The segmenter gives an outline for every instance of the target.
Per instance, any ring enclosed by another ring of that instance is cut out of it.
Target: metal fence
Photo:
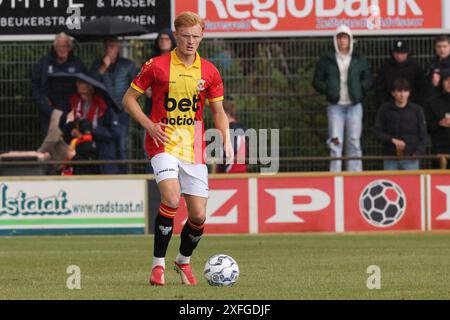
[[[328,156],[328,148],[325,142],[327,137],[326,100],[314,91],[311,85],[314,69],[319,57],[332,45],[331,37],[323,38],[229,39],[207,39],[202,43],[200,54],[214,62],[222,74],[227,98],[235,101],[238,108],[238,119],[250,128],[259,129],[280,129],[280,156],[284,159],[292,157],[301,157]],[[31,96],[30,80],[33,67],[41,56],[48,52],[50,46],[49,42],[32,43],[24,42],[16,43],[6,42],[0,44],[0,153],[12,150],[36,150],[41,142],[37,108]],[[356,47],[368,56],[374,75],[389,55],[393,37],[362,37],[357,39]],[[364,124],[362,144],[364,155],[382,155],[381,147],[374,138],[372,132],[376,111],[374,93],[371,93],[364,104]],[[414,56],[424,68],[433,54],[433,36],[407,37],[394,38],[408,40]],[[132,59],[139,66],[146,61],[151,51],[153,41],[132,40],[124,44],[124,55]],[[328,171],[327,161],[282,161],[279,171]],[[82,58],[88,68],[94,59],[101,56],[103,47],[101,43],[82,43],[76,45],[75,54]],[[130,131],[131,150],[129,159],[140,159],[144,157],[143,146],[143,131],[134,122]],[[364,170],[381,169],[381,161],[365,161]],[[135,173],[145,172],[145,165],[133,165],[131,169]],[[205,112],[207,126],[211,126],[211,116]],[[259,165],[250,166],[250,171],[256,171]],[[425,168],[429,167],[430,163],[426,161],[421,165]]]

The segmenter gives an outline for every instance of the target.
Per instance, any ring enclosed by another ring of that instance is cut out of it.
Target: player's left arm
[[[210,102],[210,107],[212,112],[214,124],[216,129],[220,132],[224,146],[225,153],[227,161],[227,163],[232,163],[234,160],[234,153],[230,137],[229,126],[229,122],[224,110],[222,101],[216,101],[214,102]]]

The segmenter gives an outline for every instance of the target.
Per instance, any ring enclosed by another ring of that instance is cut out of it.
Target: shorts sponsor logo
[[[161,170],[156,173],[159,174],[166,172],[176,172],[176,170],[172,168],[167,168],[162,170]]]

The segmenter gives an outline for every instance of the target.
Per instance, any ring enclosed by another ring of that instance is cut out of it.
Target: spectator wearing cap
[[[435,44],[435,56],[429,64],[426,70],[427,87],[428,91],[426,95],[439,94],[439,88],[441,75],[441,71],[446,69],[450,69],[450,38],[446,35],[441,35],[436,37],[434,42]]]
[[[411,88],[410,101],[423,106],[425,81],[424,72],[418,63],[411,55],[408,43],[402,40],[398,40],[393,43],[392,55],[385,63],[378,72],[376,83],[376,102],[378,107],[385,103],[393,100],[392,93],[395,80],[400,79],[406,79],[409,83]]]
[[[420,155],[425,153],[427,141],[427,132],[425,118],[422,108],[418,105],[409,101],[410,91],[410,86],[407,79],[399,79],[394,81],[391,93],[394,99],[385,103],[379,108],[374,129],[375,136],[383,145],[385,155],[392,155],[403,156]],[[384,170],[419,170],[419,160],[408,160],[401,159],[397,160],[384,160]]]
[[[426,109],[428,128],[431,137],[432,153],[437,155],[442,154],[450,154],[450,69],[442,71],[440,75],[440,83],[438,87],[438,93],[430,98],[427,103]],[[438,161],[434,165],[435,169],[440,167]],[[447,169],[450,169],[449,161],[447,164]]]

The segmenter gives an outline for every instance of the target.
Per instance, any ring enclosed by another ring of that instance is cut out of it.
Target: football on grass
[[[238,279],[239,275],[239,268],[237,263],[232,257],[225,254],[218,254],[213,256],[208,259],[205,265],[204,271],[204,275],[208,282],[212,286],[231,286],[235,284]]]

